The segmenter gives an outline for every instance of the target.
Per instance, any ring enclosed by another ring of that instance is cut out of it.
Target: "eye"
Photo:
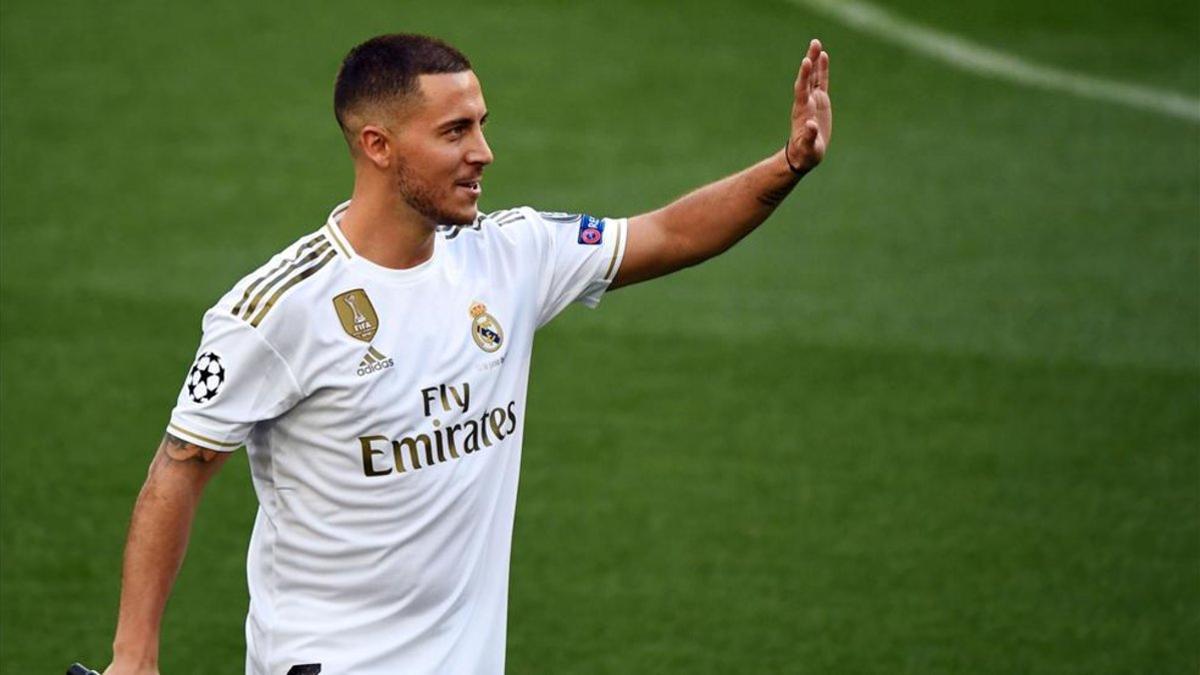
[[[451,128],[445,132],[446,137],[452,140],[456,140],[460,138],[465,134],[467,127],[463,126],[457,126]]]

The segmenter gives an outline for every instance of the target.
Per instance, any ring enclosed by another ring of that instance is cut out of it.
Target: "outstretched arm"
[[[192,520],[204,486],[231,454],[201,447],[167,433],[158,449],[133,510],[125,551],[118,623],[113,647],[114,659],[104,675],[157,674],[159,627],[167,599],[186,550]]]
[[[802,177],[823,160],[831,136],[832,118],[829,95],[829,55],[815,38],[810,44],[794,85],[790,138],[783,149],[745,170],[698,189],[658,210],[630,218],[624,260],[610,288],[616,288],[658,277],[701,262],[726,250],[761,224],[788,195]]]

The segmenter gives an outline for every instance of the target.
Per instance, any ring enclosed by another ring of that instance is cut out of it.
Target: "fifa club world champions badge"
[[[578,239],[578,243],[584,245],[597,245],[602,242],[604,226],[604,221],[585,214],[580,216],[580,222]]]
[[[345,332],[352,337],[364,342],[370,343],[378,330],[379,322],[377,313],[365,291],[360,288],[340,294],[333,299],[333,304],[338,317]]]
[[[496,319],[487,312],[487,306],[483,303],[477,301],[471,304],[469,311],[472,318],[471,329],[471,334],[476,345],[484,351],[490,353],[497,351],[502,344],[504,336],[502,328]]]

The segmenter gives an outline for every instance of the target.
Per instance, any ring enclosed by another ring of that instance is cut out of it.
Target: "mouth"
[[[469,180],[457,181],[455,184],[457,188],[465,190],[469,194],[475,197],[478,197],[482,191],[480,179],[475,179],[473,180]]]

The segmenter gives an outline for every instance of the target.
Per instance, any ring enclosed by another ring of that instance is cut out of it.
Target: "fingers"
[[[813,63],[809,58],[805,57],[802,62],[794,87],[794,92],[798,100],[806,96],[810,88],[810,84],[813,70]]]
[[[795,83],[795,92],[798,98],[812,90],[819,88],[827,91],[828,63],[828,54],[824,52],[822,44],[819,39],[812,39],[809,44],[806,55],[803,59],[798,77]]]
[[[806,55],[809,60],[816,63],[819,56],[822,50],[822,46],[820,40],[815,38],[810,41]]]

